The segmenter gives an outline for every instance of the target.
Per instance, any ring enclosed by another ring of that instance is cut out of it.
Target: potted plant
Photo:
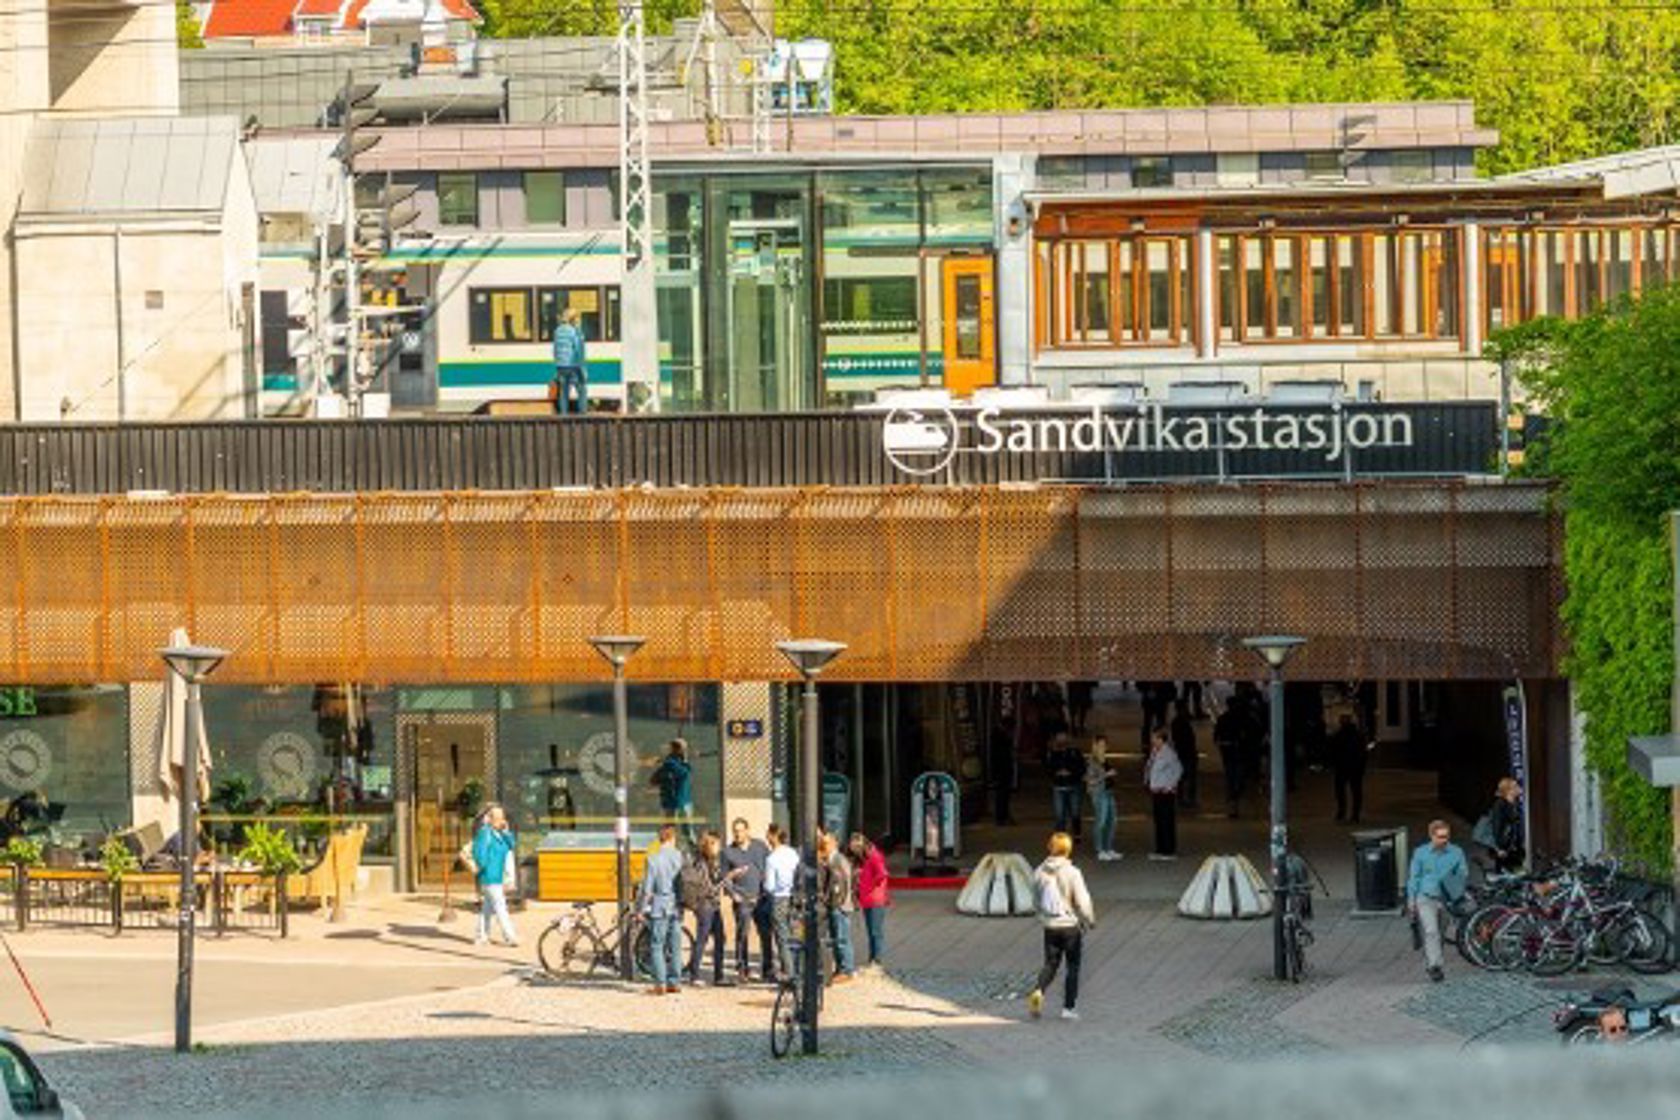
[[[471,778],[464,783],[458,796],[457,806],[460,817],[469,821],[476,817],[485,803],[485,785],[481,778]]]
[[[139,860],[120,836],[112,835],[105,840],[100,849],[100,862],[108,880],[113,884],[120,884],[126,875],[140,870]]]
[[[223,779],[218,783],[210,800],[210,804],[215,806],[225,815],[236,818],[252,815],[259,811],[261,804],[253,795],[253,788],[250,779],[243,775],[233,775]],[[247,824],[237,819],[230,822],[220,822],[212,828],[212,834],[219,845],[238,847],[244,843]]]
[[[280,895],[279,880],[281,876],[297,872],[301,867],[301,862],[290,839],[283,830],[259,822],[248,826],[245,835],[245,844],[236,857],[240,863],[255,866],[263,875],[276,879],[275,888],[270,896],[270,912],[277,910]]]
[[[7,843],[4,848],[0,848],[0,861],[15,868],[23,867],[28,868],[41,866],[43,862],[44,845],[40,840],[15,835]]]

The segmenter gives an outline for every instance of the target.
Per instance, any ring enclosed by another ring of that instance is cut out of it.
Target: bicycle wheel
[[[1295,983],[1299,982],[1304,961],[1299,939],[1299,921],[1292,912],[1286,912],[1283,926],[1285,979]]]
[[[1616,959],[1641,974],[1655,974],[1669,971],[1671,967],[1670,954],[1672,938],[1666,924],[1646,911],[1634,910],[1607,931],[1605,937],[1613,949]]]
[[[771,1054],[776,1059],[784,1058],[790,1051],[799,1027],[798,989],[795,984],[783,984],[779,988],[773,1008],[770,1036]]]
[[[1461,922],[1457,942],[1458,951],[1463,958],[1474,966],[1487,970],[1501,970],[1506,967],[1496,959],[1493,950],[1493,932],[1499,921],[1512,912],[1502,904],[1490,904],[1477,909]]]
[[[634,927],[633,954],[637,976],[644,978],[650,978],[654,975],[651,930],[645,923],[638,922]]]
[[[1541,935],[1528,954],[1528,966],[1535,975],[1546,977],[1561,975],[1578,967],[1586,958],[1588,936],[1571,922],[1540,922]]]
[[[1495,971],[1508,971],[1528,968],[1531,949],[1538,945],[1541,935],[1537,929],[1534,917],[1523,911],[1512,910],[1494,919],[1486,941],[1489,958]]]
[[[546,973],[555,977],[583,975],[592,970],[600,951],[599,945],[581,929],[564,927],[558,924],[551,924],[539,938],[537,949],[539,962]]]
[[[1604,1040],[1600,1029],[1596,1023],[1587,1023],[1573,1029],[1565,1036],[1564,1045],[1569,1046],[1592,1046],[1601,1044]]]

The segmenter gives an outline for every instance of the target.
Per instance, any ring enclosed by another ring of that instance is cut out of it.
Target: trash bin
[[[1399,872],[1403,831],[1386,829],[1353,832],[1356,913],[1391,914],[1400,910]]]

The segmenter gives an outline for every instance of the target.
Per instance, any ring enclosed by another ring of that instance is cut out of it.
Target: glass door
[[[995,320],[992,259],[988,257],[947,257],[943,263],[943,354],[945,387],[955,396],[968,396],[977,388],[993,385],[996,379],[995,339]]]
[[[412,808],[412,837],[409,849],[414,866],[414,882],[422,888],[440,886],[463,844],[471,839],[473,818],[490,796],[490,763],[494,747],[495,717],[493,713],[454,713],[444,716],[399,716],[399,736],[411,753],[408,762],[413,781],[408,791]],[[449,873],[456,885],[467,884],[466,872],[456,867]]]
[[[776,412],[814,408],[815,394],[808,354],[810,349],[809,299],[803,214],[790,216],[731,218],[728,231],[728,275],[725,289],[728,325],[728,410],[738,412]]]

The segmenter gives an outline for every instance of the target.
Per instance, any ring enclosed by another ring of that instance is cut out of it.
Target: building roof
[[[480,21],[479,14],[468,0],[350,0],[343,21],[344,27],[359,28],[368,23],[389,22],[440,22],[450,20]]]
[[[1520,182],[1602,182],[1605,197],[1609,199],[1639,196],[1675,190],[1680,184],[1680,145],[1670,145],[1625,152],[1603,157],[1534,169],[1503,176],[1501,181]]]
[[[224,210],[231,170],[239,148],[239,125],[234,117],[190,118],[149,117],[39,120],[33,127],[25,153],[19,219],[61,220],[119,215],[131,217],[219,214]]]
[[[298,5],[298,0],[214,0],[200,32],[205,39],[233,37],[248,38],[286,35],[291,32],[293,11]]]
[[[292,214],[307,215],[319,223],[339,222],[342,203],[342,177],[332,153],[337,141],[330,135],[298,136],[259,136],[244,145],[259,213],[266,215]]]

